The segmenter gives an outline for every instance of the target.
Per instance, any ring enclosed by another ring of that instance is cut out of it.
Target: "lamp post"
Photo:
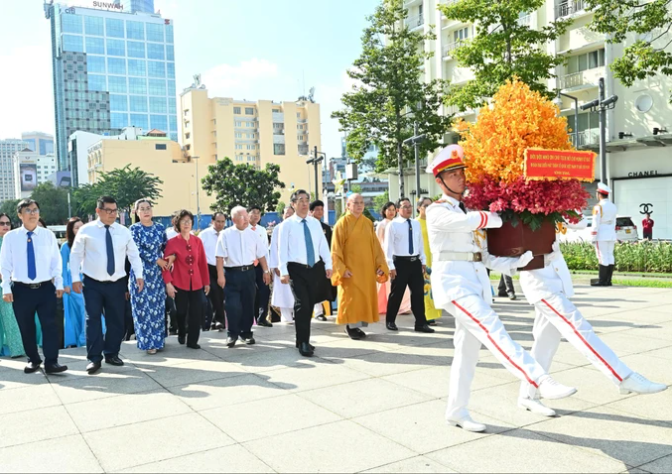
[[[419,159],[418,144],[426,138],[425,134],[418,135],[418,131],[417,122],[414,122],[414,135],[411,137],[403,141],[403,145],[409,143],[413,144],[414,150],[415,159],[416,189],[416,194],[420,193],[420,180]],[[414,215],[417,213],[414,206]]]
[[[579,148],[579,142],[578,119],[578,113],[579,109],[578,102],[578,98],[561,92],[562,91],[558,90],[558,95],[556,99],[556,103],[560,108],[562,105],[562,101],[561,96],[566,97],[574,101],[574,135],[575,139],[574,140],[574,144],[575,148]]]
[[[190,157],[193,159],[196,167],[195,175],[196,181],[196,189],[195,194],[196,192],[197,215],[197,222],[196,231],[200,230],[200,221],[201,217],[200,208],[200,189],[199,184],[198,165],[197,160],[201,157],[197,156]]]
[[[319,163],[323,161],[326,157],[326,154],[322,152],[318,152],[316,145],[314,148],[314,154],[311,158],[306,161],[307,164],[311,164],[314,166],[315,180],[315,192],[314,199],[319,199],[319,190],[318,171],[318,167]]]

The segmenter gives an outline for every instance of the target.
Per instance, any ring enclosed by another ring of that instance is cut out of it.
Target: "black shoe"
[[[178,335],[178,331],[176,330],[169,330],[169,336],[173,336]]]
[[[427,324],[425,324],[419,327],[416,326],[415,329],[416,332],[429,333],[433,333],[436,331]]]
[[[41,363],[35,363],[29,362],[27,366],[23,369],[25,374],[30,374],[35,372],[39,370],[41,365]]]
[[[124,363],[118,356],[108,357],[106,355],[105,360],[106,364],[109,364],[115,366],[122,366],[125,364]]]
[[[264,319],[260,319],[257,323],[258,326],[269,327],[273,327],[273,324]]]
[[[391,331],[398,331],[398,328],[394,322],[386,322],[386,328]]]
[[[213,325],[213,329],[214,329],[221,332],[225,330],[225,326],[221,323],[219,322],[215,322]]]
[[[313,356],[314,352],[314,348],[308,343],[306,342],[302,342],[299,347],[299,351],[302,356],[309,357]]]
[[[229,336],[228,338],[227,336],[226,345],[227,347],[232,348],[235,346],[237,339]]]
[[[311,351],[314,351],[315,349],[316,348],[312,345],[308,343],[308,345]],[[298,347],[299,349],[300,345],[297,341],[295,345],[297,349]]]
[[[517,297],[515,293],[509,291],[508,296],[511,301],[513,301],[517,300]]]
[[[189,348],[195,349],[199,349],[202,347],[198,344],[187,344],[188,349]]]
[[[244,342],[248,345],[254,345],[256,342],[254,338],[255,337],[251,337],[245,338],[247,337],[241,337],[241,340]]]
[[[57,363],[53,364],[55,365],[46,366],[45,364],[45,372],[48,374],[55,374],[63,372],[68,370],[68,367],[64,365],[61,365]]]
[[[609,267],[605,266],[599,265],[599,279],[591,279],[590,284],[591,286],[595,286],[599,287],[604,286],[608,286],[608,275]]]
[[[323,315],[319,315],[314,318],[318,321],[320,321],[325,322],[329,320]]]
[[[91,362],[87,365],[86,370],[89,375],[93,375],[101,369],[101,363],[99,362]]]
[[[498,297],[504,298],[508,297],[508,296],[507,292],[498,292]]]
[[[436,321],[437,320],[431,319],[433,320],[429,320],[428,319],[427,324],[431,326],[436,326],[438,325]]]
[[[178,343],[181,344],[185,344],[185,336],[178,336]]]
[[[359,328],[352,328],[352,329],[347,326],[346,327],[346,332],[352,340],[360,340],[364,338],[366,338],[366,334]]]

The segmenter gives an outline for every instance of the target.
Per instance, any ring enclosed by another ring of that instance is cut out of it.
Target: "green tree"
[[[459,107],[461,111],[482,106],[506,81],[516,76],[532,89],[549,97],[556,96],[546,88],[546,80],[553,77],[553,69],[564,62],[564,58],[547,53],[546,46],[561,36],[571,24],[571,20],[558,20],[536,30],[521,20],[521,16],[535,11],[546,4],[545,0],[462,0],[439,5],[438,9],[449,19],[475,25],[475,35],[473,39],[465,41],[456,47],[451,54],[456,58],[460,67],[470,68],[474,74],[474,79],[463,85],[451,85],[447,100],[448,104]]]
[[[16,226],[18,218],[17,213],[17,208],[20,201],[19,198],[15,200],[5,200],[0,203],[0,213],[6,213],[9,215],[12,222]]]
[[[379,212],[386,203],[390,201],[389,198],[389,191],[387,190],[382,194],[374,197],[373,201],[375,208],[375,210]]]
[[[258,170],[250,164],[235,165],[229,158],[227,157],[210,166],[208,173],[202,180],[203,188],[209,196],[215,194],[216,200],[211,206],[211,210],[220,209],[229,212],[236,205],[248,206],[257,205],[265,212],[271,212],[277,210],[281,194],[277,189],[284,189],[285,184],[279,180],[280,167],[276,164],[266,164],[265,170]]]
[[[72,211],[74,216],[78,216],[85,220],[90,215],[94,215],[97,204],[97,200],[101,195],[106,194],[99,188],[101,187],[97,184],[86,184],[72,190]]]
[[[625,86],[632,87],[635,81],[658,75],[672,76],[672,53],[668,49],[672,41],[672,37],[669,33],[672,26],[672,11],[670,7],[670,0],[655,0],[648,2],[637,0],[586,0],[586,8],[594,13],[590,28],[607,36],[607,41],[613,43],[623,43],[627,38],[628,34],[635,35],[635,41],[624,48],[623,55],[615,59],[610,66],[615,75]],[[672,94],[669,101],[672,102]]]
[[[276,209],[276,213],[281,217],[284,212],[286,205],[284,201],[279,201],[277,204]]]
[[[413,123],[417,123],[419,132],[425,134],[426,140],[420,143],[420,154],[424,155],[438,147],[451,122],[451,118],[438,113],[448,84],[444,80],[423,81],[421,67],[425,60],[433,57],[433,52],[424,52],[424,42],[437,38],[432,31],[425,34],[410,31],[404,23],[406,12],[402,0],[384,0],[369,20],[371,25],[364,30],[362,38],[362,53],[348,72],[349,77],[357,81],[351,92],[344,93],[342,100],[345,108],[332,114],[332,118],[338,118],[343,132],[347,133],[347,152],[355,161],[360,162],[371,144],[377,145],[380,150],[376,165],[378,171],[399,166],[400,156],[404,165],[414,158],[412,148],[403,146],[403,141],[413,135]]]
[[[362,186],[357,184],[351,186],[349,191],[350,191],[353,193],[362,193]]]
[[[101,178],[96,184],[94,188],[102,194],[111,196],[116,199],[119,209],[129,211],[136,200],[143,198],[148,198],[155,201],[162,197],[160,185],[164,183],[160,178],[144,171],[138,167],[132,168],[129,163],[125,167],[102,173]]]
[[[48,225],[57,225],[66,224],[68,217],[68,189],[55,187],[52,182],[45,182],[36,186],[31,194],[31,198],[39,203],[40,207],[40,215]]]

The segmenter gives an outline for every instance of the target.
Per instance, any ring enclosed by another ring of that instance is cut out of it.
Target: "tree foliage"
[[[61,225],[66,223],[68,219],[68,188],[56,188],[52,182],[48,181],[36,186],[31,194],[31,198],[39,203],[40,211],[40,215],[48,225]]]
[[[262,208],[262,212],[272,212],[277,210],[281,193],[277,190],[284,189],[285,184],[279,180],[280,165],[267,163],[264,170],[258,170],[250,164],[235,165],[229,158],[226,157],[209,166],[209,172],[202,180],[203,188],[209,196],[215,194],[216,200],[211,206],[212,211],[219,209],[228,212],[238,204],[247,207],[256,205]]]
[[[74,189],[73,188],[72,201],[72,211],[74,216],[78,216],[86,221],[86,217],[95,215],[95,210],[97,203],[97,199],[104,194],[98,187],[97,184],[86,184]]]
[[[373,203],[376,211],[380,212],[380,211],[385,204],[390,201],[389,198],[389,192],[387,189],[383,194],[375,196],[373,200]]]
[[[376,166],[379,171],[398,166],[400,155],[405,164],[414,158],[412,148],[403,146],[403,141],[413,135],[413,123],[417,122],[419,132],[426,135],[426,140],[420,144],[420,154],[424,155],[438,147],[451,122],[451,117],[438,113],[448,84],[443,80],[423,81],[421,67],[425,60],[432,57],[433,53],[424,51],[424,41],[436,39],[435,34],[431,31],[425,34],[410,31],[404,23],[406,12],[402,0],[384,0],[369,20],[371,25],[364,30],[362,38],[362,53],[347,74],[356,82],[351,92],[344,93],[342,100],[345,108],[332,114],[333,118],[339,119],[341,130],[347,132],[347,153],[359,163],[372,143],[380,148]]]
[[[119,208],[129,211],[136,200],[143,198],[148,198],[154,201],[158,200],[162,196],[160,185],[164,183],[161,179],[142,170],[138,167],[132,168],[129,164],[122,168],[103,173],[101,179],[95,185],[101,195],[108,195],[112,196],[116,199]]]
[[[547,44],[559,38],[571,23],[571,20],[558,20],[538,29],[533,29],[521,19],[521,14],[532,13],[546,4],[545,0],[461,0],[440,5],[438,9],[449,19],[475,25],[475,37],[456,47],[452,54],[456,57],[460,67],[470,68],[474,74],[474,79],[463,85],[455,85],[451,86],[447,100],[449,104],[459,107],[461,111],[482,106],[506,81],[516,77],[529,85],[531,89],[549,98],[556,94],[547,90],[546,79],[554,77],[553,69],[565,61],[562,57],[549,54],[546,50]]]
[[[17,200],[5,200],[0,203],[0,213],[7,213],[10,217],[12,222],[16,225],[18,217],[17,216],[17,210],[18,204],[20,200],[16,199]]]

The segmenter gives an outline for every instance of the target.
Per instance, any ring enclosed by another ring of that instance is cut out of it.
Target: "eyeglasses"
[[[400,209],[412,209],[412,206],[410,205],[404,205],[406,206],[401,206]]]
[[[115,214],[118,212],[118,208],[113,209],[103,208],[99,210],[106,212],[109,215]]]
[[[183,220],[179,222],[180,226],[185,226],[189,225],[190,226],[192,225],[192,221],[190,220]]]
[[[152,211],[152,207],[142,207],[137,209],[139,210],[137,211],[142,212],[148,212]]]
[[[0,226],[11,226],[11,222],[7,221],[0,221]]]
[[[22,213],[30,215],[38,215],[40,212],[39,208],[35,208],[31,209],[27,208],[22,209]]]

